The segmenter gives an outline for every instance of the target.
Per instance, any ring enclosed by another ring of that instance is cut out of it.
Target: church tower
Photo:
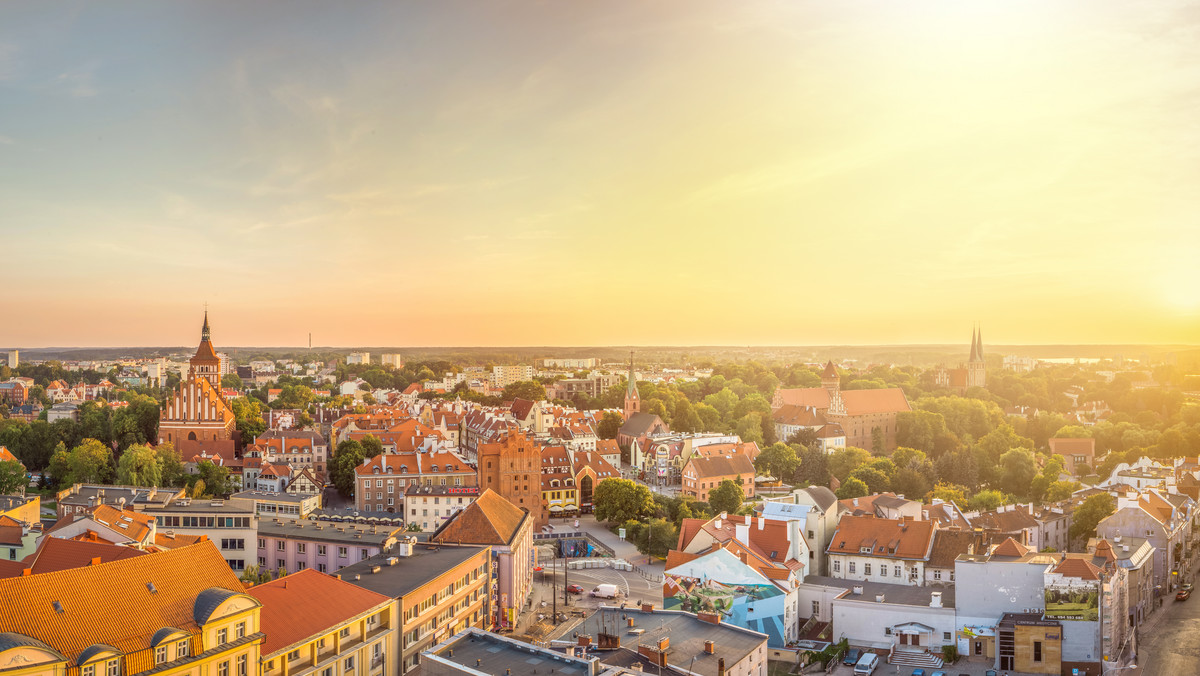
[[[206,310],[202,330],[201,341],[195,354],[190,361],[189,379],[203,378],[209,381],[216,391],[220,393],[220,360],[217,356],[211,342],[211,335]]]
[[[633,352],[631,351],[630,363],[627,387],[624,403],[624,412],[625,420],[629,421],[633,414],[640,412],[640,396],[636,384],[633,361]]]
[[[983,355],[981,328],[976,327],[973,331],[972,344],[969,359],[967,365],[967,387],[986,387],[986,366]]]

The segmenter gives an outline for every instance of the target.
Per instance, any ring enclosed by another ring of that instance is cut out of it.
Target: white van
[[[860,658],[854,667],[853,672],[856,675],[872,675],[879,665],[879,656],[872,652],[866,652]]]
[[[610,599],[619,596],[619,591],[617,585],[613,584],[601,584],[591,591],[591,597],[605,598]]]

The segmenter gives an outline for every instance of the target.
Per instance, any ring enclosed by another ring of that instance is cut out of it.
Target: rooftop
[[[929,606],[934,592],[941,592],[943,607],[953,608],[955,604],[955,589],[953,585],[944,587],[925,587],[841,579],[821,576],[810,575],[805,577],[804,582],[806,584],[845,589],[851,593],[840,598],[875,602],[878,595],[882,594],[884,598],[883,603],[890,604],[921,606]],[[863,592],[860,596],[853,593],[855,587],[863,587]]]
[[[259,536],[354,544],[371,544],[383,546],[386,541],[402,531],[398,526],[380,526],[352,523],[339,523],[301,519],[260,519],[258,531]]]
[[[413,547],[412,555],[403,557],[378,555],[342,569],[337,573],[336,577],[366,589],[395,598],[400,598],[466,561],[488,547],[467,545],[438,545],[418,544]],[[372,572],[378,566],[378,572]]]
[[[426,651],[422,657],[423,662],[433,656],[446,662],[489,674],[514,673],[522,676],[537,668],[559,676],[586,676],[596,673],[596,662],[567,656],[560,652],[550,650],[474,628],[468,628]]]
[[[198,499],[179,499],[165,505],[159,505],[147,506],[144,511],[148,514],[159,514],[172,513],[239,514],[252,515],[256,512],[252,501],[239,499],[222,500]]]
[[[278,502],[299,504],[307,501],[320,500],[320,496],[316,494],[310,495],[304,495],[265,491],[243,491],[232,495],[231,499],[238,499],[251,500],[263,502]]]
[[[312,569],[306,569],[276,580],[250,588],[247,592],[262,604],[260,628],[266,635],[261,651],[263,656],[269,656],[307,640],[311,640],[366,614],[377,611],[391,602],[391,598],[343,581]]]
[[[765,634],[727,624],[714,624],[701,620],[695,615],[679,611],[656,610],[647,612],[639,609],[602,607],[571,631],[591,636],[593,646],[597,645],[599,633],[608,633],[617,636],[621,647],[636,651],[639,645],[656,646],[661,638],[668,638],[670,642],[667,654],[667,664],[685,669],[702,676],[718,676],[718,659],[724,658],[727,668],[731,668],[768,640]],[[704,651],[705,641],[713,641],[717,647],[713,655]],[[593,653],[605,662],[612,654],[598,650]],[[644,630],[641,634],[630,633],[631,628]],[[630,618],[634,621],[632,628],[627,625]]]

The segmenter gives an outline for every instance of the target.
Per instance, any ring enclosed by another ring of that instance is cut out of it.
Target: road
[[[1137,662],[1141,668],[1127,671],[1152,676],[1160,674],[1180,675],[1200,673],[1200,596],[1184,601],[1166,600],[1167,607],[1163,610],[1164,616],[1154,624],[1153,629],[1141,631]]]

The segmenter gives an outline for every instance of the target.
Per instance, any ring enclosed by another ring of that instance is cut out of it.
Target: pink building
[[[308,569],[331,574],[345,567],[379,554],[389,552],[403,530],[399,527],[352,524],[329,521],[265,519],[260,522],[258,532],[258,564],[262,570],[277,572],[281,568],[290,573]]]

